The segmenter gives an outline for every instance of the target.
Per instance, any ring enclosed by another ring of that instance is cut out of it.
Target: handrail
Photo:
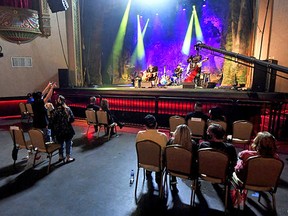
[[[252,64],[258,64],[264,66],[268,68],[274,69],[278,71],[281,71],[288,74],[288,68],[283,66],[265,61],[256,59],[255,57],[251,57],[241,54],[216,48],[209,46],[206,45],[202,43],[198,43],[194,46],[200,48],[207,49],[213,51],[229,56],[239,59]]]

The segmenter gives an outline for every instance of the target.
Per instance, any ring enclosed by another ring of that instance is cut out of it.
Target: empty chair
[[[28,118],[28,123],[32,118],[33,120],[34,115],[33,108],[32,109],[32,104],[28,103],[27,102],[26,107]]]
[[[206,123],[203,119],[199,118],[190,118],[192,119],[188,119],[187,124],[189,128],[190,128],[192,132],[192,136],[191,137],[196,140],[199,140],[203,138],[205,134],[205,131]]]
[[[162,158],[163,152],[161,146],[157,143],[154,142],[150,140],[146,140],[142,141],[136,142],[137,164],[137,172],[136,176],[135,193],[135,200],[137,200],[137,189],[139,176],[139,172],[142,167],[143,171],[143,183],[145,179],[145,171],[158,172],[162,173],[161,174],[161,179],[159,191],[159,195],[161,198],[162,193],[162,189],[163,169]]]
[[[110,138],[112,129],[114,129],[116,134],[117,134],[117,127],[116,129],[117,123],[114,122],[110,123],[109,124],[108,116],[107,112],[102,110],[98,110],[96,113],[97,115],[98,127],[99,125],[98,135],[99,137],[99,133],[102,127],[103,128],[108,130],[108,141]]]
[[[243,144],[244,150],[245,148],[245,146],[250,144],[251,140],[251,137],[253,129],[253,125],[251,122],[244,120],[237,120],[239,121],[234,121],[232,127],[232,135],[230,141],[231,139],[232,144]]]
[[[225,189],[225,213],[227,209],[228,191],[228,186],[229,180],[228,182],[229,175],[228,177],[229,163],[229,159],[228,155],[223,152],[221,152],[211,148],[202,148],[204,149],[199,149],[198,152],[199,176],[202,180],[207,181],[214,184],[223,184]]]
[[[25,103],[21,102],[20,101],[19,106],[22,120],[23,118],[24,120],[27,116],[28,118],[28,113],[27,112]]]
[[[45,142],[45,140],[44,133],[39,129],[32,129],[28,131],[33,148],[36,152],[34,158],[33,166],[35,166],[35,162],[37,157],[37,155],[39,152],[46,153],[48,158],[49,158],[49,162],[47,170],[47,174],[48,172],[49,174],[50,168],[52,157],[57,153],[55,152],[59,153],[59,148],[60,150],[61,146],[62,145],[50,142]]]
[[[167,175],[173,176],[185,179],[188,179],[192,181],[191,186],[191,194],[190,204],[191,206],[194,202],[195,194],[195,185],[196,181],[195,181],[197,174],[197,170],[192,170],[197,166],[193,166],[193,160],[192,152],[188,150],[182,146],[178,145],[170,145],[165,148],[165,166],[166,164],[164,183],[164,190],[167,180]]]
[[[13,142],[14,147],[13,152],[14,165],[15,165],[17,158],[17,154],[19,149],[26,149],[29,154],[30,150],[31,152],[33,148],[31,144],[30,140],[26,140],[24,134],[23,130],[17,126],[10,126],[10,132]]]
[[[177,126],[183,124],[185,124],[185,118],[180,116],[174,115],[176,116],[171,116],[169,119],[170,137],[171,135],[172,137],[172,134],[176,129]]]
[[[273,158],[266,158],[259,156],[253,156],[247,160],[247,167],[246,178],[241,180],[237,176],[234,171],[231,181],[232,185],[242,193],[243,189],[256,191],[261,192],[269,192],[272,197],[273,210],[276,210],[276,205],[275,194],[277,190],[279,179],[283,169],[284,165],[283,161],[279,159]],[[261,194],[259,194],[258,202],[260,202]]]
[[[214,123],[214,124],[218,124],[222,126],[222,127],[225,131],[226,133],[227,131],[227,122],[223,121],[215,120],[208,120],[207,124],[208,122],[208,126]]]
[[[89,130],[89,128],[92,124],[94,127],[98,127],[98,123],[96,114],[95,110],[91,109],[86,109],[88,110],[85,110],[86,119],[88,126],[86,133],[87,134]]]

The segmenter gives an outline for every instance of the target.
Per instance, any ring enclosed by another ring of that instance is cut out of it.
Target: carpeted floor
[[[138,194],[142,194],[137,203],[135,202],[134,191],[135,181],[133,185],[129,185],[130,173],[132,169],[136,172],[136,164],[135,137],[140,128],[128,126],[118,130],[118,136],[114,136],[108,141],[101,130],[99,139],[93,132],[93,127],[86,136],[87,123],[81,119],[73,123],[76,131],[73,148],[73,156],[77,160],[69,164],[57,163],[58,156],[53,157],[53,164],[51,172],[47,175],[47,159],[34,168],[27,169],[26,150],[18,151],[18,159],[14,170],[11,154],[13,145],[8,129],[10,125],[19,125],[27,132],[30,126],[19,119],[0,119],[0,142],[1,146],[0,157],[0,216],[21,215],[29,216],[38,215],[44,216],[57,215],[118,216],[178,215],[224,215],[223,192],[222,187],[201,181],[201,188],[196,195],[196,207],[190,207],[190,181],[177,180],[178,193],[166,192],[165,198],[160,199],[158,195],[159,191],[154,178],[143,182],[143,175],[139,178]],[[288,214],[288,180],[287,155],[280,154],[285,164],[276,196],[277,214],[283,216]],[[266,202],[265,196],[261,200],[261,204],[257,202],[257,193],[249,192],[245,210],[237,211],[230,207],[229,209],[230,215],[276,215],[264,207],[271,204]]]

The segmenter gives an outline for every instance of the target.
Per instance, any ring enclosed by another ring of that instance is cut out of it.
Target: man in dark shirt
[[[195,118],[200,118],[204,120],[206,122],[208,118],[208,116],[207,115],[203,113],[202,108],[202,103],[198,102],[196,102],[194,106],[194,111],[187,114],[185,118],[186,123],[187,125],[188,120],[192,118],[192,117]]]
[[[229,173],[231,176],[232,174],[237,161],[237,155],[235,147],[231,144],[224,142],[224,139],[225,131],[221,125],[217,124],[212,124],[208,127],[207,132],[207,137],[208,141],[204,141],[200,143],[199,149],[204,148],[212,148],[223,152],[227,154],[230,160]]]

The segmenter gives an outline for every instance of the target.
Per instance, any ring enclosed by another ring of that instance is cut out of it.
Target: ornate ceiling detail
[[[41,36],[47,37],[51,35],[50,17],[49,10],[46,0],[40,0],[39,3],[39,11],[35,10],[27,9],[23,8],[7,7],[0,6],[0,36],[4,39],[11,42],[20,44],[29,42],[35,39],[36,37]]]

